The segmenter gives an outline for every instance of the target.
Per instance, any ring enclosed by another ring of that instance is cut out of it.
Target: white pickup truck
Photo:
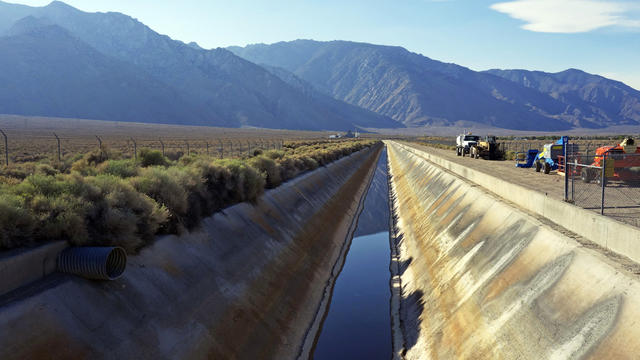
[[[479,140],[479,136],[468,134],[460,134],[456,139],[456,154],[463,157],[467,154],[470,154],[471,147],[476,145]]]

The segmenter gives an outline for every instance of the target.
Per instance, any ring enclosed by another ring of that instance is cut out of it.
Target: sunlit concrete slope
[[[389,142],[390,182],[394,207],[393,272],[394,301],[394,348],[396,357],[411,359],[635,359],[640,353],[640,278],[595,250],[583,247],[574,240],[544,225],[533,217],[470,183],[415,155],[394,142]]]
[[[256,204],[238,204],[205,220],[200,229],[189,234],[163,237],[137,255],[129,259],[128,267],[122,279],[111,282],[93,282],[60,274],[9,298],[0,298],[0,359],[35,359],[46,358],[69,359],[292,359],[304,352],[302,345],[305,338],[314,338],[312,325],[322,314],[317,311],[326,297],[335,266],[344,255],[382,146],[364,150],[286,183],[262,196]]]

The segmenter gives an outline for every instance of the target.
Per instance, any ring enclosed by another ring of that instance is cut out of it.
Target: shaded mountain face
[[[180,94],[133,66],[102,54],[72,36],[65,30],[56,25],[48,25],[28,16],[8,32],[13,35],[0,38],[0,84],[0,113],[35,115],[45,114],[58,117],[105,119],[120,121],[132,121],[150,118],[159,123],[174,123],[186,118],[197,124],[205,124],[207,119],[201,117],[197,106],[184,99]]]
[[[482,124],[511,129],[526,130],[562,130],[574,127],[598,127],[626,122],[612,121],[598,110],[583,103],[571,103],[535,88],[526,86],[489,72],[478,72],[453,64],[442,63],[408,51],[402,48],[341,41],[319,42],[308,40],[298,40],[268,45],[261,44],[244,47],[229,47],[234,53],[250,61],[284,68],[310,83],[319,90],[336,98],[390,117],[409,126]]]
[[[179,98],[188,99],[189,106],[175,119],[174,123],[203,124],[222,126],[251,126],[275,128],[321,130],[345,130],[354,128],[355,124],[351,120],[352,111],[346,104],[329,109],[259,66],[238,57],[225,49],[205,50],[192,44],[188,45],[157,33],[131,17],[117,13],[85,13],[60,2],[54,2],[43,8],[20,7],[15,8],[10,4],[0,3],[0,13],[6,13],[0,20],[0,27],[5,35],[14,36],[21,31],[20,16],[31,16],[46,25],[56,25],[97,53],[131,67],[135,67],[139,73],[150,78],[149,86],[158,87],[177,94]],[[358,125],[370,127],[381,124],[379,114],[363,113]],[[78,111],[76,104],[62,103],[61,107],[66,107],[80,117],[90,117],[88,112]],[[46,61],[50,58],[45,55],[40,63],[31,63],[36,71],[52,66]],[[151,113],[143,119],[125,114],[117,118],[129,118],[133,121],[156,121]],[[37,115],[54,115],[44,104]],[[388,128],[402,126],[390,119],[383,119]],[[103,97],[110,98],[109,89],[103,88]],[[136,100],[136,94],[131,93],[131,99]],[[65,56],[61,54],[47,54],[53,56]],[[102,83],[96,83],[95,87],[101,87]],[[72,77],[76,75],[72,72],[67,75]],[[11,29],[6,25],[13,22]],[[54,103],[45,98],[45,102]]]
[[[584,118],[597,123],[609,125],[634,125],[640,122],[640,92],[620,82],[574,69],[570,69],[559,73],[548,73],[536,71],[518,70],[489,70],[488,73],[502,77],[525,87],[535,89],[563,102],[569,108],[568,112],[574,112],[577,118]]]
[[[315,103],[319,104],[329,112],[348,114],[349,121],[358,127],[367,128],[396,128],[400,126],[400,123],[386,116],[381,115],[365,109],[336,99],[317,90],[309,83],[301,79],[292,73],[284,69],[267,65],[261,66],[277,76],[291,86],[295,88],[307,97],[313,99]]]

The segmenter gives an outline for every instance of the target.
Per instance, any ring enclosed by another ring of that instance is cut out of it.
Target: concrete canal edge
[[[163,236],[138,255],[129,258],[127,271],[120,279],[110,282],[90,281],[56,273],[56,281],[39,287],[37,283],[28,291],[22,292],[20,296],[0,298],[0,359],[38,358],[53,354],[61,358],[135,358],[146,359],[171,358],[294,358],[300,354],[305,336],[311,336],[310,324],[314,322],[336,265],[345,252],[345,241],[349,238],[382,148],[382,144],[351,155],[293,180],[265,193],[256,204],[238,204],[205,220],[198,230],[179,236]]]

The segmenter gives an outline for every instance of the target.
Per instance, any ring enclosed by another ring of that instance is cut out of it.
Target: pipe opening
[[[88,279],[101,280],[114,280],[120,277],[124,273],[127,257],[126,252],[123,248],[117,247],[76,247],[74,248],[69,248],[63,251],[58,258],[58,271],[77,275]]]

